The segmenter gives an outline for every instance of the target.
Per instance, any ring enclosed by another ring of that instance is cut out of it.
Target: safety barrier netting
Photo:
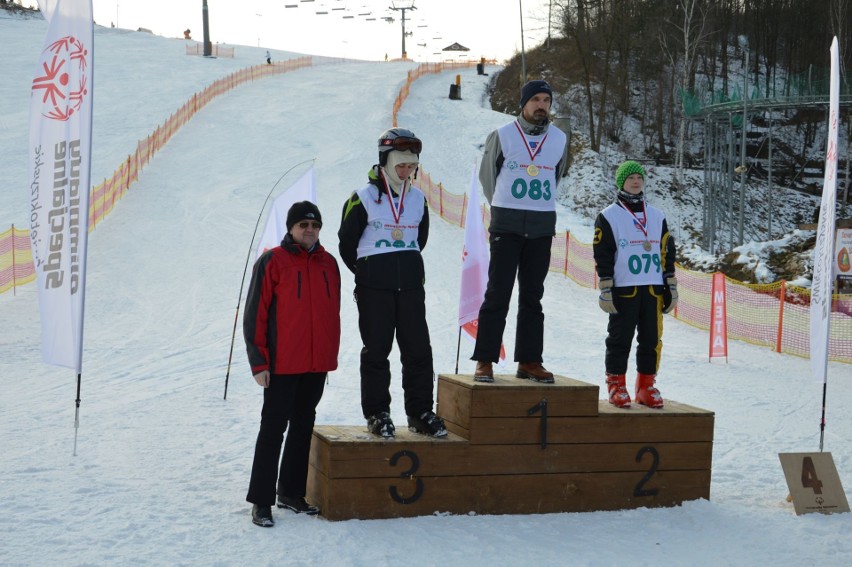
[[[35,280],[35,274],[30,239],[28,230],[18,229],[13,224],[10,229],[0,234],[0,293]]]

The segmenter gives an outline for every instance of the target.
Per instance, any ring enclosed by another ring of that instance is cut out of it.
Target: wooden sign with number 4
[[[780,453],[779,456],[790,493],[788,500],[792,499],[796,514],[799,515],[816,512],[826,514],[849,512],[850,509],[831,455],[828,451],[819,453]]]

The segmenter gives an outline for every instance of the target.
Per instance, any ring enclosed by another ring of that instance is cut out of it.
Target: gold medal
[[[532,177],[536,177],[539,173],[539,169],[536,165],[532,164],[529,164],[526,169],[526,172]]]
[[[391,235],[393,239],[397,241],[402,239],[404,235],[403,230],[399,228],[394,228],[392,231]]]
[[[645,251],[649,251],[652,249],[652,245],[650,241],[646,240],[647,241],[644,241],[642,246]]]

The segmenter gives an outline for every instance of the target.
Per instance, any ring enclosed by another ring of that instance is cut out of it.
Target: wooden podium
[[[315,426],[312,443],[307,496],[329,520],[390,518],[438,514],[522,514],[587,511],[672,506],[691,500],[710,497],[714,413],[666,399],[664,408],[655,410],[634,404],[630,409],[618,409],[600,399],[598,386],[557,375],[555,384],[542,384],[509,376],[496,376],[493,384],[478,383],[469,375],[439,375],[436,412],[443,417],[451,434],[441,440],[408,432],[404,416],[397,416],[397,438],[389,442],[367,432],[366,426]]]

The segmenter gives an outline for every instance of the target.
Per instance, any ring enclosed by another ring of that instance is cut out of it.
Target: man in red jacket
[[[309,453],[317,406],[322,396],[327,372],[337,369],[340,338],[340,273],[336,260],[318,242],[323,220],[316,205],[308,201],[294,203],[288,212],[286,223],[288,232],[280,246],[266,251],[255,263],[247,297],[243,328],[249,361],[255,381],[264,389],[264,399],[247,500],[253,504],[252,519],[257,526],[270,527],[274,525],[271,510],[277,492],[277,506],[299,513],[317,514],[319,509],[305,501]],[[288,423],[289,428],[282,458],[281,448]]]

